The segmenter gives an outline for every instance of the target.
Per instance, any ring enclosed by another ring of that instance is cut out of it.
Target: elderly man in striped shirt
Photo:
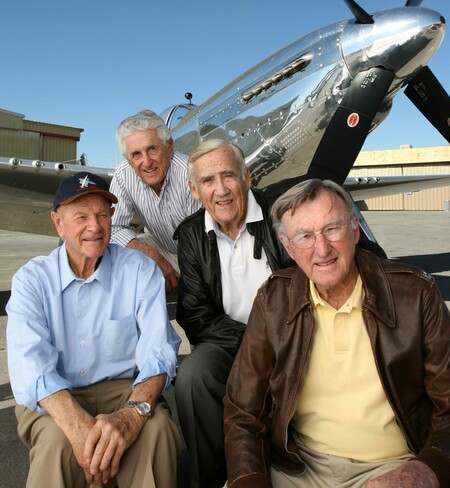
[[[172,237],[175,230],[182,220],[200,208],[201,204],[193,198],[189,190],[187,174],[187,156],[174,151],[171,133],[160,117],[150,110],[144,110],[123,120],[116,130],[116,138],[119,149],[126,159],[116,169],[109,189],[118,199],[112,222],[112,242],[124,246],[139,250],[151,257],[159,266],[166,280],[166,291],[170,293],[176,290],[179,276],[176,253],[177,246]],[[131,220],[135,212],[148,232],[138,235],[131,229]]]

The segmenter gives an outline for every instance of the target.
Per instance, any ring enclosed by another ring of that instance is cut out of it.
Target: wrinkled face
[[[357,228],[347,227],[342,240],[330,242],[321,234],[317,235],[315,243],[310,249],[299,249],[282,237],[281,240],[287,251],[297,264],[314,283],[321,296],[326,299],[327,294],[333,293],[336,297],[340,292],[345,295],[348,289],[352,290],[356,281],[357,271],[355,260],[355,246],[359,239],[358,217],[351,218]],[[300,233],[314,233],[334,224],[346,225],[349,221],[348,212],[343,201],[335,195],[327,191],[322,191],[314,201],[305,202],[293,213],[289,211],[282,216],[282,223],[285,236],[290,239]]]
[[[125,156],[129,163],[143,181],[154,189],[157,194],[159,194],[164,180],[167,174],[169,168],[170,160],[173,154],[173,140],[165,142],[161,140],[156,129],[149,129],[151,130],[138,131],[130,135],[124,139],[125,149]]]
[[[113,211],[108,200],[100,195],[93,194],[91,195],[86,195],[77,199],[68,205],[60,206],[56,212],[52,212],[51,216],[59,236],[66,241],[66,249],[69,256],[69,261],[77,265],[90,260],[97,261],[97,259],[103,255],[110,241],[111,229],[111,219]]]
[[[189,182],[190,188],[194,198],[200,201],[213,218],[223,232],[227,233],[231,230],[240,229],[245,219],[247,209],[248,193],[251,183],[248,169],[243,177],[241,169],[231,148],[224,146],[208,153],[199,158],[193,163],[194,171],[194,182]]]

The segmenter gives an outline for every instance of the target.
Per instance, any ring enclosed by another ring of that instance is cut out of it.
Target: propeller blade
[[[374,23],[374,21],[371,15],[366,12],[362,7],[357,4],[355,0],[344,0],[346,4],[349,8],[353,14],[356,19],[357,22],[361,24],[370,24]]]
[[[410,81],[404,92],[412,102],[428,120],[450,144],[450,99],[448,94],[428,67],[424,67],[412,81]]]
[[[423,0],[407,0],[405,7],[416,7],[420,6]]]
[[[394,77],[394,73],[378,67],[360,73],[354,78],[341,103],[331,119],[320,142],[307,173],[308,178],[327,178],[342,184],[350,171],[370,130],[372,122],[390,87]]]

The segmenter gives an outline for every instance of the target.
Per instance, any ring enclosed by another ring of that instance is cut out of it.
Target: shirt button
[[[81,346],[84,346],[86,344],[85,340],[81,340],[80,343]]]
[[[85,317],[86,315],[86,313],[85,312],[81,312],[80,315],[80,317]]]
[[[79,375],[82,376],[86,375],[85,374],[84,370],[83,369],[79,371]]]

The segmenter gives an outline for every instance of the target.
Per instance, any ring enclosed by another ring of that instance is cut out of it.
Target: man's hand
[[[149,257],[153,259],[160,269],[165,279],[165,285],[166,293],[175,293],[177,289],[179,277],[179,274],[173,267],[162,255],[156,248],[149,245],[137,239],[132,239],[127,245],[127,247],[138,250],[149,256]]]
[[[84,472],[87,483],[101,484],[103,478],[101,473],[94,476],[91,472],[89,464],[85,462],[84,452],[86,439],[96,422],[94,418],[81,407],[67,390],[61,390],[40,401],[40,406],[50,415],[65,434],[72,447],[74,455],[78,463]]]
[[[165,279],[165,288],[167,294],[176,292],[178,285],[179,278],[179,274],[165,258],[160,254],[160,260],[156,261],[158,265],[162,272]]]
[[[435,474],[429,466],[422,462],[417,460],[413,460],[408,462],[401,466],[368,482],[365,488],[439,488],[439,482]]]
[[[66,433],[68,439],[71,444],[75,458],[82,469],[83,469],[87,483],[98,484],[102,483],[102,476],[100,475],[95,476],[91,473],[89,464],[85,462],[84,453],[86,439],[91,429],[95,424],[95,419],[86,413],[86,415],[81,415],[77,420],[77,427]]]
[[[136,440],[148,418],[139,415],[134,408],[126,408],[107,415],[97,415],[95,424],[91,429],[86,439],[83,455],[84,464],[89,466],[89,472],[97,481],[100,477],[102,483],[106,483],[110,478],[115,477],[119,470],[121,457],[129,446]]]

